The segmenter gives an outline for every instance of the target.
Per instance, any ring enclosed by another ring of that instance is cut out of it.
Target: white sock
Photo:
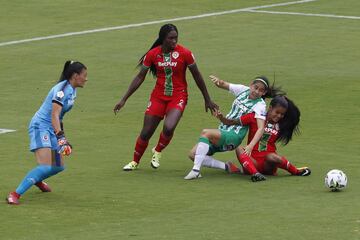
[[[200,169],[205,157],[209,150],[209,145],[205,143],[201,142],[199,142],[196,151],[195,156],[193,169],[196,170],[200,171]]]
[[[225,163],[223,162],[213,158],[214,157],[209,156],[205,156],[205,157],[202,164],[203,166],[211,168],[215,168],[225,170]]]

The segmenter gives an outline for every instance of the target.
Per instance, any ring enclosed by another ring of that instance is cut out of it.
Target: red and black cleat
[[[42,181],[35,184],[42,192],[51,192],[51,189],[48,184]]]
[[[229,161],[225,163],[225,168],[226,172],[231,173],[241,173],[241,171],[235,164],[230,161]]]
[[[19,193],[14,192],[10,192],[7,198],[6,199],[7,203],[13,205],[19,205],[20,203],[19,204],[19,199],[21,195],[17,194]]]
[[[300,168],[296,168],[298,169],[298,173],[295,175],[300,176],[309,176],[311,174],[311,170],[307,167],[304,167]]]
[[[251,178],[252,182],[265,181],[266,179],[266,177],[260,173],[258,172],[254,174],[251,176]]]

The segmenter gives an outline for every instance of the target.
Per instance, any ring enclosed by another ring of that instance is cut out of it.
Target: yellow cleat
[[[151,165],[154,169],[156,169],[160,166],[161,152],[157,152],[154,147],[152,150],[153,156],[152,154]]]
[[[131,162],[124,166],[123,169],[125,171],[129,171],[136,170],[138,167],[138,163],[134,162],[136,161],[131,161]]]

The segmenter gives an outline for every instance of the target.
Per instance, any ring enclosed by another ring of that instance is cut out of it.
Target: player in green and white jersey
[[[264,124],[266,116],[266,104],[263,98],[272,97],[279,94],[279,89],[269,85],[269,82],[267,78],[263,76],[254,78],[249,87],[239,84],[235,84],[229,83],[214,76],[210,76],[210,78],[217,87],[227,90],[235,96],[235,98],[230,111],[225,117],[229,119],[240,119],[241,116],[249,113],[254,112],[258,127],[258,130],[253,139],[245,148],[245,151],[249,156],[255,144],[260,140],[264,130]],[[248,130],[248,126],[234,125],[228,125],[220,124],[219,129],[203,129],[198,144],[195,145],[190,154],[190,158],[195,161],[192,169],[184,179],[189,180],[201,177],[200,173],[200,169],[202,165],[209,167],[221,168],[230,171],[231,166],[230,164],[226,164],[211,157],[214,153],[219,152],[229,151],[233,150],[239,146],[246,135]],[[260,178],[263,176],[257,172],[255,178]]]

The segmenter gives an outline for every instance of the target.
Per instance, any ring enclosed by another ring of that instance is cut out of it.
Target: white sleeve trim
[[[265,120],[266,118],[266,103],[263,101],[256,103],[254,107],[253,106],[253,110],[255,113],[255,118],[261,119]]]
[[[246,86],[241,84],[234,84],[230,83],[229,86],[229,92],[236,96],[237,96],[241,93],[249,89],[250,88]]]

